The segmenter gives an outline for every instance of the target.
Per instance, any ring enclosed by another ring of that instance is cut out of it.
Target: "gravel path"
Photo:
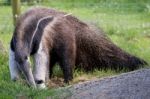
[[[143,69],[139,70],[127,73],[123,73],[123,74],[111,77],[104,78],[99,80],[85,82],[85,83],[78,84],[74,85],[68,89],[69,93],[71,93],[70,96],[65,97],[65,99],[67,98],[68,99],[150,99],[150,69]]]

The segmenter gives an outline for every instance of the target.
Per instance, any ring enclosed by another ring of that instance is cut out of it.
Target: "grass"
[[[149,64],[150,62],[150,45],[149,47],[150,41],[150,4],[149,0],[93,0],[89,0],[85,2],[85,0],[62,0],[58,0],[52,1],[50,0],[49,3],[43,3],[42,5],[64,11],[72,14],[82,20],[86,22],[88,22],[96,24],[97,26],[102,28],[112,41],[122,48],[128,52],[132,53],[132,54],[142,58],[148,62]],[[61,92],[65,90],[61,89],[57,89],[39,90],[32,89],[27,86],[22,80],[18,82],[15,82],[15,83],[10,80],[8,64],[8,53],[9,43],[12,35],[13,29],[11,10],[11,6],[1,6],[0,13],[1,13],[0,18],[0,42],[3,44],[4,48],[2,51],[0,47],[0,99],[11,99],[17,97],[25,97],[33,99],[42,99],[51,96],[54,98],[58,98]],[[74,73],[74,79],[72,83],[81,82],[86,80],[99,78],[112,75],[119,74],[111,70],[103,71],[94,70],[96,71],[87,74],[81,70],[76,70]],[[62,73],[60,72],[60,68],[55,68],[55,76],[62,77]],[[24,5],[22,7],[22,12],[28,8],[28,6]]]

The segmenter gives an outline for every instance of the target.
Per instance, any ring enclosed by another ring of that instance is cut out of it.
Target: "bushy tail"
[[[138,68],[143,67],[145,65],[147,65],[147,62],[142,59],[139,58],[135,56],[131,56],[128,60],[129,64],[128,66],[129,70],[134,70]]]
[[[77,41],[77,53],[76,64],[77,66],[82,68],[87,71],[92,70],[96,68],[101,69],[105,69],[110,68],[115,70],[119,70],[124,69],[133,70],[143,66],[147,64],[145,61],[124,51],[118,47],[107,38],[104,34],[100,32],[98,33],[92,30],[88,27],[80,30],[82,30],[82,32],[79,31],[77,37],[76,35]],[[85,33],[82,33],[83,32]]]

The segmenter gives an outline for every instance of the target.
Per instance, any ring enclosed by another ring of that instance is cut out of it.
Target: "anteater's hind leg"
[[[68,43],[66,47],[66,44],[65,46],[61,46],[60,50],[57,51],[60,51],[58,55],[59,59],[59,63],[61,68],[62,68],[64,76],[64,81],[65,83],[69,83],[69,81],[73,79],[73,68],[75,64],[75,57],[76,49],[74,44],[69,45]]]

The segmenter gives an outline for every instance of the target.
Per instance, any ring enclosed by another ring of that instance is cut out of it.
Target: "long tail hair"
[[[76,64],[77,67],[80,67],[87,71],[92,70],[95,68],[102,69],[111,68],[109,69],[119,70],[124,69],[133,70],[143,66],[147,64],[144,60],[137,57],[128,53],[117,46],[101,31],[90,27],[86,24],[79,21],[78,19],[70,17],[70,21],[71,19],[73,23],[76,24],[76,27],[78,30],[76,34],[77,49]]]

